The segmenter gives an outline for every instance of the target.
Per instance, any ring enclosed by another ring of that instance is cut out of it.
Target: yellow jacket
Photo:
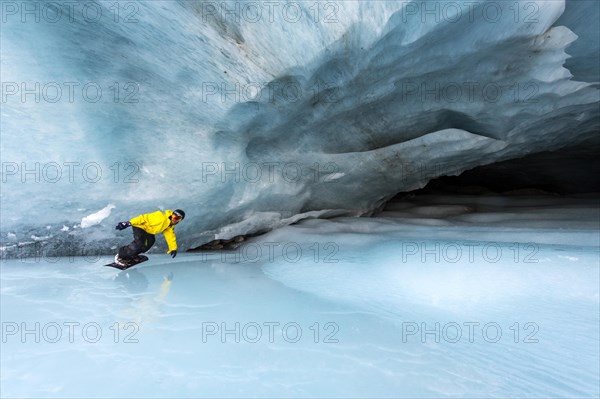
[[[166,210],[164,213],[160,210],[152,213],[143,214],[133,218],[130,221],[132,226],[140,228],[150,234],[154,234],[163,233],[164,236],[169,248],[168,253],[177,249],[176,236],[174,232],[174,226],[171,225],[171,221],[169,218],[173,212],[172,210]]]

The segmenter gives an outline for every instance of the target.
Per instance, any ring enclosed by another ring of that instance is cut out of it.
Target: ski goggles
[[[182,219],[182,215],[179,214],[175,212],[171,215],[172,220],[175,221],[180,221]]]

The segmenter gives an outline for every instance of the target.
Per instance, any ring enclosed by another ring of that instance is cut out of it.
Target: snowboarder
[[[118,252],[115,256],[115,263],[122,266],[127,266],[127,263],[141,253],[149,250],[155,242],[155,234],[163,233],[169,248],[167,252],[174,258],[177,253],[177,246],[174,228],[185,216],[185,212],[179,209],[172,211],[167,209],[165,212],[159,211],[137,216],[128,221],[118,223],[115,229],[122,230],[133,225],[133,232],[134,240],[127,246],[120,247]]]

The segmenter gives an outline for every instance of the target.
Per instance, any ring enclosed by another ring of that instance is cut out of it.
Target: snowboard
[[[106,264],[105,266],[113,267],[121,270],[125,270],[134,266],[140,263],[142,263],[148,260],[149,258],[143,255],[139,255],[128,261],[125,265],[121,265],[114,262],[112,263]]]

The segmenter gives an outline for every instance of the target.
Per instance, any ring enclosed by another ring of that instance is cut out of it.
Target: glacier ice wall
[[[368,214],[399,192],[422,187],[433,177],[458,174],[473,167],[596,139],[600,121],[598,82],[598,3],[594,1],[551,1],[408,2],[394,1],[293,2],[179,1],[128,2],[98,1],[81,4],[55,2],[3,3],[1,41],[2,109],[1,113],[2,199],[1,232],[4,251],[42,242],[62,253],[85,247],[107,252],[120,241],[112,227],[117,221],[160,208],[184,208],[189,216],[178,228],[180,245],[189,249],[215,238],[259,232],[306,217]]]

